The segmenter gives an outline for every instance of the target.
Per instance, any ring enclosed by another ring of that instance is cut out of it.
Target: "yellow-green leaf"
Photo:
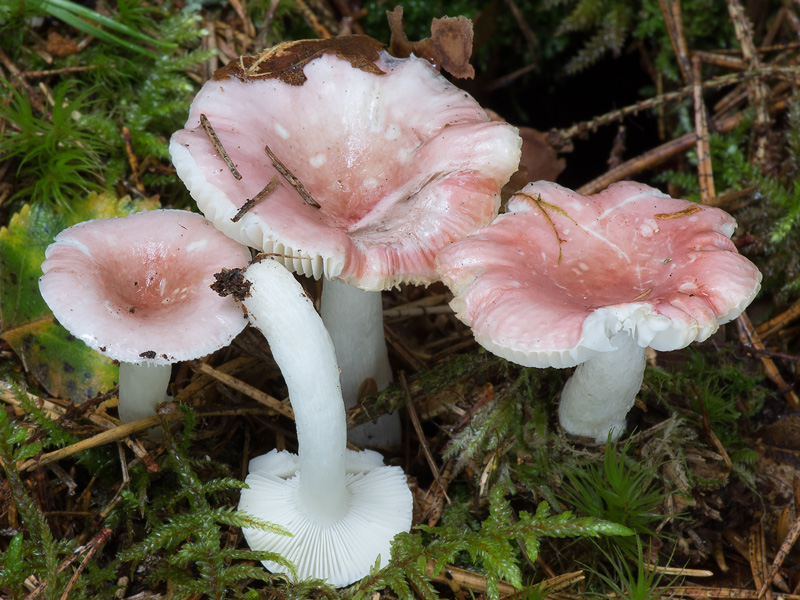
[[[27,371],[33,375],[50,394],[75,401],[82,401],[114,386],[118,377],[118,369],[112,361],[92,350],[58,324],[39,292],[38,283],[46,249],[61,230],[85,220],[126,216],[132,211],[140,211],[158,208],[157,200],[132,200],[127,197],[119,199],[109,194],[93,194],[72,204],[69,211],[61,211],[46,203],[25,206],[11,218],[9,225],[0,229],[0,336],[9,343],[21,359]]]

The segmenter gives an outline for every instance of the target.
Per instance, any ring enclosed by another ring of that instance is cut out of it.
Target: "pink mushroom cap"
[[[384,290],[402,282],[427,284],[436,279],[434,256],[440,248],[491,221],[499,209],[500,189],[518,167],[521,143],[515,127],[492,121],[474,99],[441,76],[425,59],[396,59],[381,51],[375,64],[384,74],[370,73],[331,53],[321,53],[304,66],[305,83],[295,86],[277,79],[243,79],[232,77],[207,82],[193,102],[185,128],[173,134],[170,149],[176,169],[203,213],[223,232],[242,243],[281,255],[287,267],[307,276],[337,278],[366,290]],[[302,183],[321,208],[307,204],[285,180],[234,224],[231,220],[241,206],[264,188],[276,172],[265,151],[265,144]],[[242,177],[234,179],[199,122],[204,113]]]
[[[736,318],[753,299],[760,288],[761,275],[756,266],[738,253],[730,238],[737,223],[722,210],[672,198],[649,186],[630,182],[617,183],[596,195],[585,197],[551,182],[529,183],[509,201],[508,213],[500,216],[491,225],[444,249],[437,258],[443,279],[455,295],[451,305],[461,320],[470,325],[478,342],[497,355],[529,367],[568,367],[581,363],[598,353],[615,350],[609,339],[624,330],[641,346],[668,352],[708,338],[721,324]]]
[[[244,267],[250,259],[250,250],[218,232],[202,215],[180,210],[155,210],[120,218],[91,220],[72,226],[58,234],[46,251],[39,288],[55,317],[65,328],[92,348],[116,360],[127,362],[164,364],[201,357],[227,345],[248,323],[233,297],[222,298],[209,287],[222,267]]]

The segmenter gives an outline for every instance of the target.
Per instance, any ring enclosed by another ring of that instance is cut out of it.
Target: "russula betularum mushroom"
[[[257,258],[238,281],[228,275],[228,290],[241,298],[250,322],[263,333],[287,384],[297,427],[298,455],[275,450],[251,460],[246,482],[250,488],[242,490],[239,510],[281,526],[292,533],[293,538],[253,529],[243,529],[251,549],[276,552],[296,565],[298,579],[320,578],[338,587],[348,585],[366,575],[379,556],[384,566],[389,558],[391,542],[395,535],[410,529],[413,503],[403,470],[398,467],[385,466],[379,453],[368,450],[357,452],[346,449],[346,422],[335,352],[331,339],[311,301],[289,271],[275,260]],[[287,572],[284,566],[265,560],[264,565],[272,571]]]
[[[737,224],[722,210],[672,198],[649,186],[630,182],[618,183],[588,198],[555,184],[544,181],[528,184],[509,201],[507,214],[500,215],[491,225],[444,249],[437,258],[443,279],[455,295],[451,305],[460,319],[471,327],[477,341],[491,352],[523,366],[562,368],[579,365],[561,393],[559,420],[568,433],[589,437],[599,444],[620,435],[642,382],[647,345],[658,351],[671,351],[708,338],[721,324],[736,318],[758,294],[761,276],[757,268],[737,251],[730,238]]]
[[[47,250],[39,285],[42,296],[58,321],[76,337],[95,350],[120,362],[119,416],[122,421],[128,422],[154,414],[156,406],[168,398],[166,394],[172,363],[202,357],[228,344],[247,324],[233,299],[220,297],[209,288],[221,266],[246,265],[250,258],[250,250],[218,232],[202,215],[180,210],[154,210],[121,218],[91,220],[70,227],[59,233]]]
[[[392,379],[383,333],[381,291],[403,283],[428,284],[437,279],[433,257],[440,248],[491,221],[499,209],[500,190],[519,165],[521,141],[514,126],[492,121],[473,98],[447,81],[428,61],[418,58],[395,59],[380,48],[383,44],[365,36],[341,36],[332,39],[289,42],[226,65],[197,94],[184,129],[174,134],[169,148],[178,174],[205,215],[233,239],[271,254],[297,273],[333,281],[323,285],[322,315],[337,348],[346,405],[353,406],[362,382],[372,378],[380,389]],[[387,430],[368,428],[349,432],[356,445],[398,446],[399,420],[383,420]],[[309,195],[305,196],[282,175],[267,196],[261,193],[278,172],[271,155],[276,156]],[[236,170],[236,177],[224,161],[209,126]]]

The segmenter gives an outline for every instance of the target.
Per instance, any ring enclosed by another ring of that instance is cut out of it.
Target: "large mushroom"
[[[760,272],[751,262],[739,254],[730,238],[737,224],[722,210],[672,198],[649,186],[628,182],[618,183],[593,196],[585,197],[551,182],[529,183],[509,201],[508,214],[500,215],[493,224],[444,249],[437,258],[443,279],[455,295],[451,305],[460,319],[471,327],[478,342],[493,353],[524,366],[561,368],[579,365],[563,390],[559,410],[560,423],[569,433],[590,437],[598,443],[620,435],[642,381],[647,345],[659,351],[671,351],[708,338],[720,325],[737,317],[754,298],[760,287]]]
[[[417,58],[397,59],[383,51],[379,42],[364,36],[344,36],[339,38],[285,43],[254,57],[243,57],[217,72],[195,97],[185,128],[173,135],[170,148],[175,168],[206,217],[232,238],[274,255],[293,271],[317,278],[324,276],[335,283],[323,286],[322,315],[337,348],[346,405],[354,405],[361,382],[373,378],[380,388],[392,379],[383,333],[380,291],[402,283],[427,284],[436,280],[434,258],[439,249],[492,220],[499,206],[501,188],[518,166],[521,142],[514,126],[492,121],[474,99],[448,82],[425,60]],[[361,445],[398,443],[399,423],[394,421],[390,440],[373,433],[350,439]],[[263,190],[281,172],[269,193]]]
[[[70,227],[59,233],[47,250],[39,283],[41,294],[56,318],[70,333],[94,349],[120,362],[119,416],[126,422],[152,415],[157,405],[166,400],[171,363],[203,357],[228,344],[247,324],[235,302],[218,296],[208,288],[222,265],[245,265],[251,257],[247,248],[223,235],[199,214],[178,210],[156,210],[119,218],[91,220]]]
[[[251,323],[264,334],[287,385],[297,427],[298,455],[275,450],[249,461],[248,488],[242,491],[238,509],[285,527],[292,537],[246,528],[244,534],[252,549],[274,551],[295,564],[298,579],[319,578],[341,588],[367,575],[379,556],[382,565],[387,564],[394,535],[410,528],[413,502],[402,468],[385,466],[379,454],[368,450],[357,452],[346,449],[346,420],[333,344],[311,301],[288,270],[273,260],[262,260],[249,266],[243,276],[228,290],[242,299]],[[266,560],[263,564],[270,570],[287,573],[285,566]]]

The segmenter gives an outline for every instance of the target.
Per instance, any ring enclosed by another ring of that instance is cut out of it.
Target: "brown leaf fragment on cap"
[[[659,213],[654,215],[654,219],[665,220],[678,218],[691,215],[700,211],[703,210],[700,206],[694,206],[689,208],[675,212],[671,213]]]
[[[260,79],[277,79],[290,85],[301,86],[307,81],[303,70],[307,64],[325,54],[333,54],[349,62],[353,68],[379,75],[385,74],[375,63],[379,58],[378,51],[385,47],[382,42],[365,35],[353,35],[313,40],[301,40],[284,43],[264,51],[258,55],[244,56],[232,61],[214,73],[213,79],[218,81],[232,77],[236,77],[245,82]]]
[[[403,8],[399,5],[392,11],[386,11],[391,33],[389,51],[392,55],[401,58],[407,57],[412,54],[427,59],[438,68],[446,71],[457,78],[474,78],[475,72],[469,60],[472,53],[473,37],[472,22],[464,16],[437,18],[433,19],[431,27],[431,36],[417,42],[410,42],[402,27]]]

